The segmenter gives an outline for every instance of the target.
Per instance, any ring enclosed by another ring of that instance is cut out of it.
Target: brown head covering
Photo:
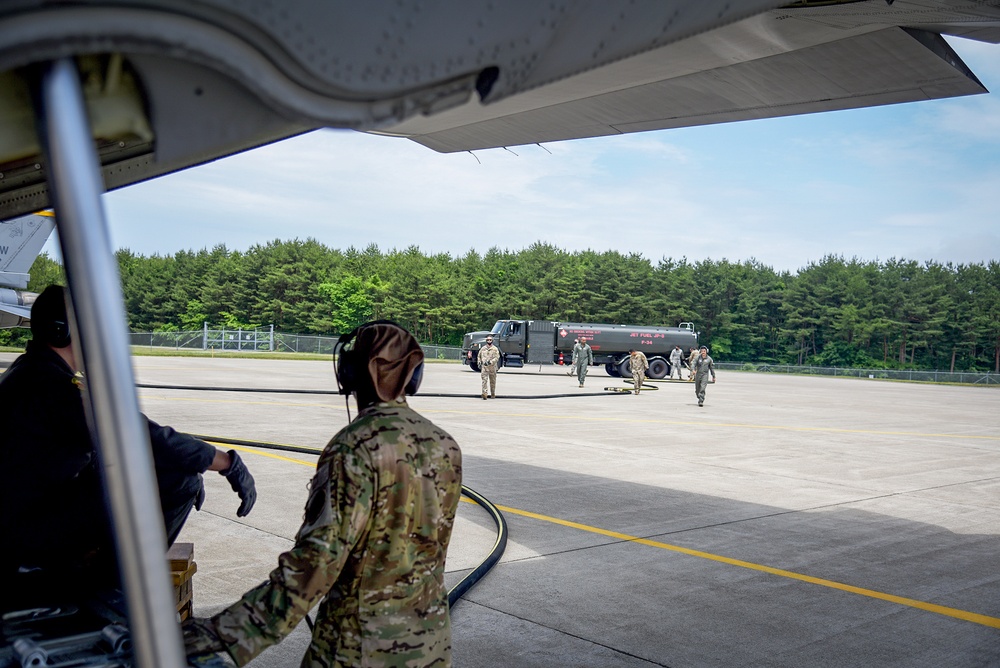
[[[367,360],[367,371],[377,395],[381,401],[392,401],[403,395],[406,386],[416,369],[424,359],[422,349],[411,334],[397,325],[389,323],[377,323],[363,326],[359,331],[353,346],[361,364],[361,360]]]

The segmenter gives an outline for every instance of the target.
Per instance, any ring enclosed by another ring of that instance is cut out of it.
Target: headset
[[[339,394],[348,395],[357,390],[362,366],[367,366],[367,359],[363,360],[359,359],[359,353],[354,350],[354,344],[359,334],[364,328],[375,325],[391,325],[407,331],[394,321],[388,320],[376,320],[364,324],[345,334],[341,335],[334,347],[333,356],[335,375],[338,384]],[[416,395],[421,383],[425,363],[421,361],[412,374],[404,389],[405,395],[411,396]]]

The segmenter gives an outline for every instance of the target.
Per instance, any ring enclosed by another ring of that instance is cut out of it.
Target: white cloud
[[[832,253],[865,259],[904,257],[920,260],[978,262],[1000,257],[995,229],[1000,209],[993,192],[1000,176],[1000,98],[990,96],[606,138],[444,155],[405,140],[341,131],[316,132],[112,193],[107,198],[114,244],[147,254],[225,245],[236,250],[272,240],[312,237],[335,248],[376,244],[383,250],[418,245],[424,252],[462,255],[472,247],[482,253],[492,246],[516,250],[541,240],[572,251],[588,249],[640,252],[655,263],[662,257],[751,259],[792,271]],[[959,51],[988,85],[1000,88],[1000,49],[991,45],[964,45]]]

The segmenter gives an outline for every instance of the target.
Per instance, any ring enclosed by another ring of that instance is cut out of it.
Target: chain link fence
[[[715,367],[719,369],[754,372],[847,377],[912,381],[985,385],[1000,385],[1000,374],[988,372],[952,372],[932,370],[912,370],[864,369],[752,363],[748,362],[716,362]]]
[[[247,330],[206,330],[196,331],[158,332],[130,332],[130,344],[135,347],[143,347],[153,349],[259,352],[283,352],[331,355],[339,337],[287,334],[275,332],[269,329]],[[461,351],[459,347],[421,344],[427,359],[461,360]]]

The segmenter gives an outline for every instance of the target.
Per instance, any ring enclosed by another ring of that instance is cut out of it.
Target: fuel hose
[[[212,386],[188,386],[157,384],[136,384],[136,388],[149,389],[158,389],[188,391],[209,391],[290,394],[317,395],[340,395],[340,391],[334,390],[276,388],[251,388]],[[597,396],[608,396],[610,392],[617,393],[619,389],[607,387],[602,392],[576,392],[536,395],[516,395],[498,396],[497,399],[543,399]],[[461,398],[478,399],[482,397],[479,393],[469,394],[447,393],[431,393],[420,391],[419,397],[452,398]]]

